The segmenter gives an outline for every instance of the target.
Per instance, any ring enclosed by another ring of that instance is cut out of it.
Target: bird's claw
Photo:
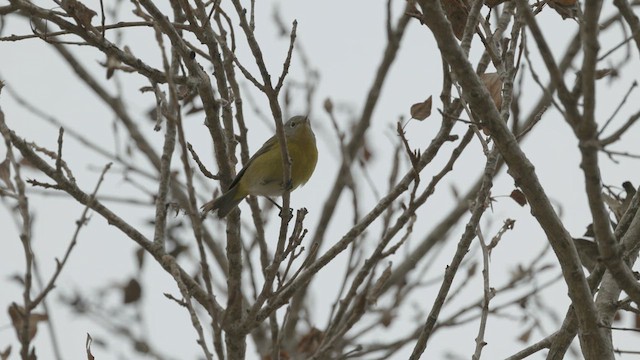
[[[292,208],[288,208],[289,212],[289,213],[287,218],[290,219],[293,215],[293,210]],[[280,208],[279,217],[283,218],[283,211],[282,207],[278,206]]]

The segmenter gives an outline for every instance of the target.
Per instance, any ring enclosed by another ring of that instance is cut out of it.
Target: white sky
[[[258,37],[274,79],[278,76],[288,45],[288,36],[279,37],[270,17],[277,4],[286,23],[298,20],[298,39],[321,77],[311,121],[319,139],[320,158],[315,176],[292,196],[292,207],[308,207],[307,226],[312,236],[326,195],[330,190],[339,161],[329,119],[322,110],[322,101],[327,97],[359,114],[385,47],[384,20],[385,1],[257,1],[256,16]],[[114,118],[53,50],[37,39],[0,44],[0,78],[14,91],[56,119],[108,149],[115,149],[111,134]],[[94,213],[89,225],[82,230],[78,244],[48,301],[65,359],[80,358],[84,353],[85,334],[109,339],[111,352],[104,352],[94,345],[94,355],[101,359],[131,358],[130,345],[106,334],[103,328],[71,313],[56,300],[77,290],[87,294],[110,283],[122,282],[135,273],[134,243]],[[409,106],[433,94],[435,108],[440,106],[441,64],[437,48],[428,29],[413,20],[403,40],[401,50],[383,89],[368,137],[374,152],[374,161],[369,170],[379,191],[385,191],[396,123],[399,116],[408,117]],[[568,126],[555,110],[550,109],[523,145],[549,195],[561,207],[562,220],[573,235],[581,235],[589,221],[576,141]],[[177,359],[200,357],[200,351],[186,312],[164,298],[163,293],[179,294],[170,277],[148,260],[143,273],[144,296],[143,309],[149,328],[139,329],[160,352]],[[491,256],[491,286],[501,286],[518,264],[528,262],[547,242],[526,207],[522,209],[508,198],[500,198],[482,220],[485,237],[491,237],[506,218],[516,219],[516,225]],[[72,235],[83,207],[60,196],[32,195],[30,201],[34,214],[34,251],[45,279],[55,267],[54,257],[61,257]],[[420,218],[408,245],[417,244],[450,209],[454,200],[449,189],[454,185],[461,194],[476,180],[485,160],[476,138],[456,166],[450,181],[441,184],[429,204],[419,211]],[[2,198],[0,226],[4,235],[0,241],[0,307],[21,299],[21,288],[8,277],[24,270],[24,255],[10,211],[13,202]],[[56,147],[57,129],[21,108],[7,92],[0,94],[0,104],[10,127],[22,136],[52,150]],[[444,358],[446,354],[468,359],[473,352],[478,325],[476,320],[463,327],[441,330],[431,339],[423,358]],[[515,339],[531,322],[490,317],[483,356],[487,359],[503,358],[526,346]],[[84,191],[91,192],[107,159],[88,150],[67,136],[63,155]],[[142,76],[121,73],[117,74],[133,114],[159,152],[164,134],[152,132],[153,123],[143,117],[155,102],[150,94],[140,94],[139,88],[148,84]],[[313,283],[313,318],[322,329],[335,298],[336,276],[343,276],[344,255],[321,273]],[[637,48],[614,88],[607,80],[598,81],[598,118],[607,119],[638,74]],[[538,18],[559,58],[564,45],[577,29],[577,24],[546,9]],[[417,313],[428,313],[439,284],[415,296],[413,308],[404,308],[399,325],[378,334],[382,340],[401,335],[415,321]],[[157,47],[150,29],[132,30],[120,41],[152,66],[160,67]],[[627,179],[640,184],[637,161],[622,159],[618,165],[601,156],[603,183],[618,186]],[[216,169],[201,113],[185,119],[187,136],[210,169]],[[152,217],[154,206],[127,206],[114,202],[107,205],[151,238],[153,229],[145,222]],[[412,121],[406,129],[412,147],[425,149],[440,124],[435,115],[423,122]],[[129,196],[148,201],[148,196],[122,180],[119,166],[114,166],[99,194]],[[338,240],[351,226],[350,196],[343,195],[341,209],[346,209],[330,223],[325,247]],[[252,151],[272,134],[244,102]],[[438,278],[454,253],[461,226],[428,271],[427,278]],[[564,285],[558,285],[542,293],[561,319],[569,303]],[[103,81],[102,55],[91,48],[78,46],[72,50]],[[442,311],[444,317],[481,296],[482,280],[477,276],[464,296]],[[18,345],[6,311],[0,311],[0,349],[11,343],[17,355]],[[30,33],[29,22],[14,17],[8,18],[2,35]],[[540,92],[528,75],[525,84],[522,115],[537,100]],[[508,195],[513,188],[513,180],[503,172],[495,181],[492,195]],[[448,158],[450,144],[423,173],[422,188]],[[363,215],[378,201],[364,180],[359,187]],[[616,149],[638,153],[638,128],[632,128]],[[50,347],[48,333],[42,326],[35,342],[40,357],[47,360]],[[256,70],[243,44],[243,36],[237,32],[238,58],[252,70]],[[619,349],[638,350],[636,338],[624,335],[615,341]],[[620,114],[638,112],[638,96],[635,92]],[[294,58],[289,79],[302,80],[302,68],[298,59]],[[605,52],[618,42],[617,32],[601,41]],[[24,168],[24,177],[47,181],[43,175]],[[379,222],[370,229],[368,241],[374,241],[381,228]],[[119,20],[134,20],[126,2]],[[199,184],[199,196],[208,197],[217,184],[211,184],[208,190]],[[413,347],[409,345],[393,359],[406,359]],[[475,38],[472,58],[477,61],[481,45]],[[144,169],[150,168],[145,160],[135,157],[130,160]],[[156,184],[138,179],[148,191],[155,192]],[[277,238],[277,227],[268,227],[268,238]],[[405,2],[394,1],[395,19]],[[348,118],[341,112],[341,127],[348,128]],[[115,81],[103,83],[115,95]],[[99,8],[98,0],[84,2],[91,8]],[[462,135],[467,125],[456,125],[455,132]],[[544,327],[549,334],[557,328],[549,322]],[[630,315],[625,317],[622,326],[632,326]],[[531,342],[547,335],[534,332]],[[111,305],[119,302],[118,293],[113,293]],[[178,157],[174,156],[174,169],[181,168]],[[512,308],[508,314],[520,316],[521,312]],[[512,297],[495,298],[494,305]],[[246,359],[258,358],[250,349]],[[262,113],[269,113],[261,98]],[[611,4],[605,4],[605,13],[611,12]],[[116,32],[106,33],[115,42]],[[5,147],[0,148],[0,156],[4,159]],[[531,358],[542,358],[543,352]]]

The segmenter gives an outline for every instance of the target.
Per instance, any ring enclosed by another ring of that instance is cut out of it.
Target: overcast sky
[[[308,207],[308,227],[313,230],[340,161],[328,116],[322,111],[322,102],[329,97],[341,110],[341,126],[348,129],[348,110],[355,116],[359,114],[385,47],[385,1],[358,0],[288,1],[256,1],[256,28],[271,72],[278,74],[288,46],[288,35],[281,37],[271,18],[276,8],[288,25],[296,18],[299,44],[321,76],[311,117],[319,142],[320,157],[316,172],[307,185],[292,196],[292,208]],[[52,117],[112,151],[116,145],[111,135],[114,116],[77,77],[58,54],[42,41],[33,39],[17,42],[0,42],[0,77],[10,89]],[[78,290],[86,294],[111,283],[121,282],[136,273],[135,244],[95,213],[84,230],[49,302],[65,359],[83,357],[85,334],[109,338],[111,351],[116,344],[122,348],[102,354],[97,346],[94,353],[99,359],[125,358],[131,354],[128,344],[113,338],[93,322],[77,317],[56,301]],[[438,51],[429,29],[412,20],[378,104],[368,136],[375,156],[369,170],[378,192],[384,194],[395,139],[394,126],[400,115],[408,119],[410,105],[433,95],[435,108],[442,108],[439,99],[442,67]],[[557,111],[550,109],[522,146],[534,165],[541,182],[556,205],[568,230],[574,235],[581,235],[589,221],[575,136]],[[195,358],[201,354],[187,314],[161,294],[179,294],[171,278],[150,260],[144,268],[144,311],[148,327],[143,330],[154,347],[176,359]],[[491,256],[491,280],[494,287],[504,283],[518,264],[529,260],[546,246],[546,239],[529,212],[506,197],[498,200],[482,219],[485,236],[492,236],[506,218],[516,219],[516,225]],[[55,193],[45,196],[35,189],[30,199],[35,221],[33,247],[42,274],[46,279],[55,267],[54,257],[61,257],[72,235],[83,207]],[[457,164],[451,180],[441,185],[430,204],[419,211],[420,220],[409,243],[420,240],[454,203],[451,187],[463,194],[476,179],[484,164],[484,157],[477,139]],[[0,210],[0,306],[22,299],[21,288],[9,277],[24,271],[24,256],[10,209],[14,201],[2,198]],[[12,95],[3,90],[0,100],[8,125],[20,135],[50,149],[56,149],[58,129],[20,106]],[[156,104],[152,95],[139,93],[138,89],[149,84],[139,75],[119,73],[116,80],[104,82],[112,92],[121,87],[141,127],[160,152],[164,134],[152,132],[153,122],[145,120],[146,112]],[[430,341],[424,359],[444,358],[445,353],[468,359],[473,352],[478,324],[474,321],[467,326],[439,331]],[[490,318],[483,356],[487,359],[503,358],[526,346],[515,339],[526,327],[522,321]],[[91,192],[107,159],[67,137],[64,156],[83,190]],[[337,286],[335,278],[344,272],[344,258],[339,258],[313,281],[315,320],[320,328],[325,325]],[[605,81],[598,82],[598,118],[608,118],[639,72],[636,52],[630,65],[622,69],[616,88]],[[162,67],[151,29],[140,28],[126,32],[118,41],[116,32],[107,32],[111,41],[128,45],[133,53],[154,66]],[[548,9],[538,17],[558,58],[563,52],[563,46],[577,30],[576,21],[564,20]],[[601,156],[603,183],[618,186],[627,179],[640,184],[639,162],[621,158],[619,165]],[[185,118],[186,134],[207,165],[215,171],[210,139],[203,125],[202,112]],[[120,166],[114,166],[100,193],[148,201],[150,195],[124,181]],[[154,207],[107,203],[113,210],[152,237],[153,229],[145,223],[153,216]],[[406,128],[412,147],[424,150],[439,127],[439,117],[432,117],[423,122],[413,121]],[[252,152],[273,133],[272,127],[258,118],[247,103],[246,112]],[[429,311],[438,286],[430,287],[414,300],[416,308],[400,315],[406,323],[424,322],[424,315]],[[459,227],[432,266],[427,278],[439,278],[453,254],[463,226]],[[542,292],[561,320],[569,303],[564,285],[560,283]],[[104,80],[103,55],[91,47],[73,47],[73,52]],[[328,241],[337,240],[352,226],[352,212],[346,210],[344,216],[336,216],[330,225]],[[6,311],[0,313],[0,349],[11,343],[17,355],[17,342]],[[23,18],[8,17],[1,35],[30,33],[29,23]],[[527,75],[522,103],[523,113],[539,98],[540,90]],[[508,195],[514,187],[512,179],[503,172],[494,183],[492,195]],[[483,286],[479,277],[465,296],[443,314],[479,298]],[[368,211],[379,199],[365,182],[361,186],[362,214]],[[617,149],[638,153],[638,131],[635,127],[622,140]],[[50,339],[43,327],[34,341],[41,359],[47,359]],[[255,68],[239,34],[237,56],[252,72]],[[295,56],[289,80],[304,80],[300,58]],[[619,348],[638,350],[636,337],[617,339]],[[449,157],[437,157],[433,166],[425,170],[423,178],[430,178]],[[638,94],[633,94],[622,115],[638,111]],[[396,337],[404,330],[397,326],[377,335],[381,338]],[[117,20],[134,20],[125,1]],[[603,49],[608,50],[617,40],[616,33],[604,36]],[[44,175],[25,168],[24,177],[47,181]],[[211,183],[198,189],[200,196],[209,196],[217,184]],[[481,49],[476,37],[471,57],[475,64]],[[303,111],[302,100],[294,94],[293,112]],[[394,20],[398,15],[405,1],[394,1]],[[138,179],[146,190],[155,191],[155,183]],[[394,358],[405,359],[413,348],[408,346]],[[257,98],[256,105],[269,115],[264,99]],[[145,161],[131,158],[140,168],[152,169]],[[468,127],[460,122],[453,132],[462,134]],[[90,8],[99,9],[98,0],[85,2]],[[272,226],[267,230],[271,238],[276,238],[277,228]],[[117,304],[119,293],[113,292],[111,304]],[[545,329],[550,333],[557,328],[549,322]],[[542,338],[545,334],[533,333],[531,341]],[[633,326],[630,315],[621,326]],[[258,358],[250,349],[246,359]],[[545,278],[549,278],[560,272],[558,267]],[[4,158],[5,147],[0,147],[0,158]],[[350,199],[343,195],[346,209]],[[370,232],[381,230],[377,224]],[[536,48],[530,49],[537,60]]]

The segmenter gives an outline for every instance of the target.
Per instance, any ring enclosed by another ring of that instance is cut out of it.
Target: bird
[[[269,196],[281,196],[287,190],[294,190],[308,181],[314,172],[318,158],[315,136],[311,127],[310,121],[307,116],[293,116],[284,125],[284,130],[287,146],[287,150],[291,159],[291,179],[289,183],[283,179],[283,164],[280,143],[276,134],[267,140],[238,173],[227,190],[219,197],[206,203],[201,207],[204,215],[212,211],[217,211],[218,218],[225,218],[247,195]]]

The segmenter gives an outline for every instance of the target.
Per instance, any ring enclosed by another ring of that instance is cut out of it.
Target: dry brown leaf
[[[290,355],[284,350],[280,350],[279,355],[279,359],[282,360],[287,360],[291,359]],[[272,358],[271,354],[268,354],[264,356],[263,355],[262,360],[272,360]]]
[[[510,197],[521,206],[523,207],[527,204],[527,200],[526,197],[523,192],[517,189],[515,189],[511,192]]]
[[[460,40],[462,39],[469,11],[468,5],[465,1],[461,0],[443,0],[442,3],[443,8],[452,26],[453,31],[455,36]]]
[[[98,14],[94,10],[90,9],[85,5],[79,1],[75,0],[62,0],[61,4],[63,9],[70,15],[75,18],[79,25],[86,27],[90,27],[92,18]]]
[[[24,308],[13,302],[8,308],[8,312],[15,330],[17,333],[19,339],[22,332],[23,326]],[[42,321],[47,321],[49,317],[45,314],[35,313],[31,312],[29,315],[29,319],[28,330],[29,341],[33,340],[37,332],[37,324]]]
[[[553,2],[559,5],[564,6],[571,6],[575,5],[577,1],[575,0],[551,0],[551,2]]]
[[[137,261],[138,269],[142,269],[142,268],[144,264],[144,258],[146,251],[142,248],[138,248],[135,252],[135,256]]]
[[[419,120],[423,120],[430,116],[432,107],[432,96],[429,96],[425,101],[418,103],[413,104],[410,109],[410,113],[413,118]]]
[[[382,325],[385,327],[389,327],[395,316],[394,315],[389,309],[385,309],[382,313],[381,320],[380,320]]]
[[[326,98],[323,104],[324,109],[328,114],[332,114],[333,112],[333,104],[330,98]]]
[[[297,349],[299,353],[308,354],[313,354],[318,348],[324,336],[324,333],[315,327],[310,329],[308,333],[303,336],[300,340],[297,345]]]
[[[360,160],[364,163],[369,163],[373,157],[374,155],[373,151],[371,149],[365,138],[365,141],[362,147],[362,150]]]
[[[617,323],[623,320],[621,311],[619,310],[615,312],[613,320],[614,323]]]
[[[123,289],[123,303],[128,304],[136,302],[141,298],[142,289],[139,282],[135,279],[133,277]]]
[[[578,8],[576,0],[552,0],[547,2],[550,8],[554,10],[564,19],[570,18],[578,20]]]
[[[476,274],[478,265],[478,263],[477,261],[473,261],[468,267],[467,272],[467,276],[468,278],[472,277]]]
[[[87,357],[87,360],[95,360],[95,358],[92,353],[91,350],[91,345],[93,341],[93,340],[89,333],[87,333],[87,336],[85,345]]]
[[[534,328],[535,327],[531,326],[529,328],[518,337],[518,340],[523,343],[528,343],[531,335]]]
[[[489,128],[484,124],[482,123],[478,124],[478,125],[480,129],[486,137],[487,136],[491,136],[491,132]]]
[[[11,347],[9,344],[0,354],[0,360],[8,360],[11,353]]]
[[[489,92],[494,103],[499,111],[502,104],[502,81],[497,73],[485,73],[479,76],[481,80]]]
[[[113,55],[107,55],[107,59],[105,63],[100,65],[102,65],[107,68],[106,78],[109,79],[112,77],[115,71],[121,64],[119,58]]]
[[[496,6],[508,0],[485,0],[484,3],[487,6],[491,8]]]

